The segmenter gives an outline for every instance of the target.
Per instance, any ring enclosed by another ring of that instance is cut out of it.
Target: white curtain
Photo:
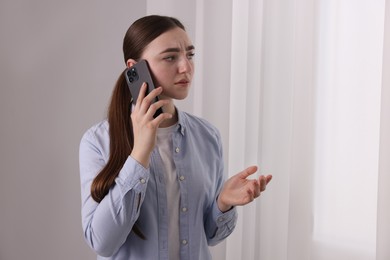
[[[387,200],[390,196],[390,51],[390,0],[234,0],[192,1],[172,0],[168,1],[148,0],[146,12],[173,15],[184,21],[196,47],[196,76],[190,99],[178,103],[181,108],[206,118],[220,129],[224,141],[226,164],[229,177],[252,163],[260,166],[260,173],[272,173],[274,178],[264,194],[255,203],[238,208],[240,216],[236,230],[224,243],[212,249],[215,260],[259,259],[268,260],[336,259],[373,260],[390,259],[390,204]]]

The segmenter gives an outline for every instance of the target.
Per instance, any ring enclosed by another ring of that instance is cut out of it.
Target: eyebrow
[[[179,48],[168,48],[166,49],[159,54],[162,54],[172,52],[180,52],[181,49]],[[187,47],[186,50],[186,51],[190,51],[195,49],[196,48],[192,45],[191,45]]]

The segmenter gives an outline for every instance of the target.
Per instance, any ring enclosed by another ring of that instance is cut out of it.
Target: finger
[[[267,184],[272,180],[273,176],[272,175],[268,175],[267,177],[266,175]]]
[[[157,110],[161,108],[165,105],[167,105],[171,102],[168,100],[160,100],[150,105],[146,113],[147,116],[152,117],[154,116]]]
[[[261,191],[264,191],[266,189],[267,183],[267,177],[263,175],[262,174],[259,178],[260,188]]]
[[[259,177],[259,180],[261,192],[263,192],[266,188],[266,187],[271,180],[272,179],[272,175],[269,175],[265,176],[263,175]]]
[[[251,181],[253,182],[253,188],[254,198],[256,198],[260,196],[261,192],[261,184],[256,180]]]
[[[148,92],[148,96],[147,94],[144,99],[150,102],[151,102],[157,98],[155,97],[157,97],[161,94],[162,90],[162,87],[158,87],[154,89],[149,93]]]
[[[152,122],[155,126],[156,127],[157,127],[165,120],[172,118],[172,115],[168,113],[161,113],[160,115],[155,118]]]
[[[251,202],[255,199],[255,195],[254,190],[250,189],[248,189],[247,192],[247,197],[248,198],[244,199],[248,201],[244,201],[243,204],[245,205],[247,203]]]
[[[138,109],[140,108],[142,101],[143,100],[145,96],[146,88],[147,84],[145,83],[146,82],[142,83],[136,102],[136,106],[134,106]]]
[[[149,94],[145,96],[145,92],[141,104],[141,106],[140,110],[145,113],[147,112],[150,106],[156,98],[157,96],[161,94],[162,90],[162,87],[158,87],[158,88],[152,90]],[[145,84],[146,86],[146,83]]]
[[[253,174],[257,171],[257,166],[251,166],[247,168],[243,171],[238,174],[240,178],[245,179],[249,176]]]

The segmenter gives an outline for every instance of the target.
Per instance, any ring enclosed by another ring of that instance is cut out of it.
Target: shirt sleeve
[[[207,222],[208,227],[206,227],[206,230],[213,231],[212,233],[210,232],[208,236],[208,245],[213,246],[224,240],[228,236],[232,233],[236,225],[238,213],[235,207],[224,213],[219,210],[216,200],[213,204],[211,211],[211,221]]]
[[[205,229],[207,237],[208,243],[210,246],[214,246],[223,240],[232,233],[236,225],[238,216],[237,211],[235,207],[226,212],[221,212],[218,207],[217,202],[218,195],[221,190],[226,178],[225,179],[224,170],[223,153],[220,135],[217,131],[217,137],[219,154],[218,163],[218,180],[216,184],[216,191],[215,198],[212,203],[205,222]]]
[[[97,203],[91,196],[91,184],[95,177],[105,165],[106,163],[99,145],[97,138],[92,131],[88,131],[83,137],[80,144],[79,156],[82,206],[82,224],[85,238],[90,247],[99,255],[107,257],[113,255],[123,245],[139,215],[139,209],[144,199],[149,176],[149,169],[146,169],[135,160],[129,156],[115,181],[115,184],[101,202]]]

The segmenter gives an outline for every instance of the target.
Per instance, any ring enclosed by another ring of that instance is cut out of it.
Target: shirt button
[[[188,243],[188,241],[186,240],[182,240],[182,244],[185,245],[189,244]]]
[[[226,219],[223,217],[219,217],[218,220],[220,222],[222,222]]]
[[[182,174],[179,178],[180,181],[183,181],[185,178]]]
[[[143,185],[144,184],[146,183],[146,180],[143,178],[141,178],[140,181]]]
[[[176,147],[175,152],[178,153],[180,152],[180,148],[178,147]]]
[[[182,212],[187,212],[187,208],[185,207],[183,207],[182,210]]]

